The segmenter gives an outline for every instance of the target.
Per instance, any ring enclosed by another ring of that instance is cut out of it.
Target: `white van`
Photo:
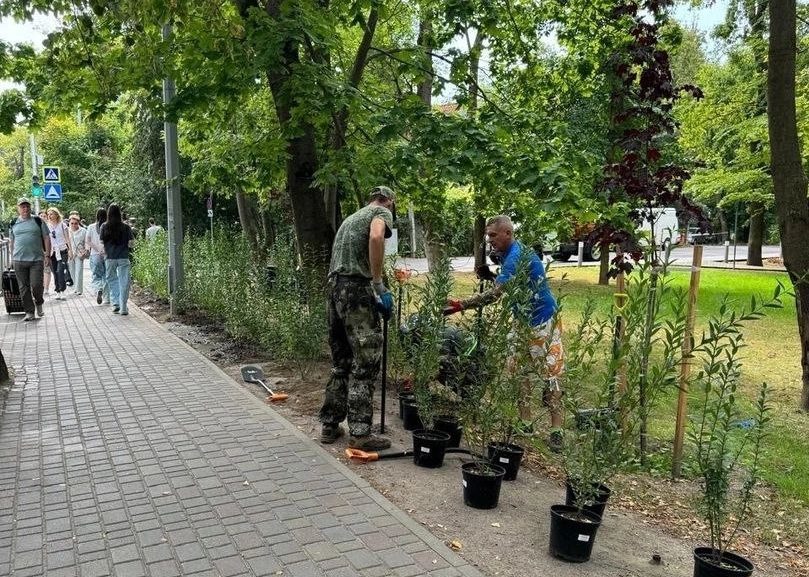
[[[653,226],[646,218],[638,229],[639,232],[645,232],[646,238],[651,238],[652,230],[654,231],[655,244],[659,247],[665,246],[670,243],[677,244],[679,237],[679,225],[675,207],[670,207],[653,209]]]

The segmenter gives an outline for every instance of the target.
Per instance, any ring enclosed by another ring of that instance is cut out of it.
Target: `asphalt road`
[[[735,249],[732,245],[728,247],[728,262],[725,264],[725,245],[703,245],[703,266],[710,266],[732,268],[734,260],[737,269],[760,270],[760,267],[747,267],[745,263],[747,255],[747,245],[738,245]],[[691,266],[694,246],[689,246],[674,248],[671,253],[671,259],[673,264],[681,266]],[[411,269],[418,272],[424,272],[428,271],[426,258],[399,258],[397,266]],[[452,257],[451,262],[452,269],[459,272],[472,272],[474,268],[474,259],[471,255],[461,257]],[[762,257],[767,258],[780,256],[780,245],[767,245],[762,248]],[[554,268],[579,266],[576,260],[573,256],[568,262],[553,261]],[[583,262],[581,266],[597,266],[598,262]],[[552,260],[548,254],[545,258],[546,263]]]

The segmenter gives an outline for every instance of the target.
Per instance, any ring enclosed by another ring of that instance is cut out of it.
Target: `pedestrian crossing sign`
[[[61,182],[60,173],[60,167],[54,166],[43,166],[43,182]]]
[[[44,187],[44,200],[51,202],[58,202],[62,200],[62,188],[61,184],[55,183],[46,183]]]

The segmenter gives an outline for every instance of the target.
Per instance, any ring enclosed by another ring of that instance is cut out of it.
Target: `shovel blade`
[[[241,368],[241,373],[244,381],[250,383],[256,383],[261,384],[264,379],[264,375],[263,371],[260,367],[252,365],[248,365]]]

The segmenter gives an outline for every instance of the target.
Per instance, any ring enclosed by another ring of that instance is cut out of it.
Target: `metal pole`
[[[169,283],[170,313],[174,315],[181,311],[180,297],[184,287],[184,275],[181,250],[182,244],[182,225],[180,177],[178,148],[177,125],[166,118],[164,123],[165,139],[166,184],[167,212],[167,227],[169,262]],[[166,77],[163,82],[163,95],[164,105],[168,108],[175,95],[175,85],[172,78]],[[168,23],[163,25],[162,36],[164,41],[169,41],[172,33],[172,25]]]
[[[736,203],[735,210],[734,230],[733,235],[733,259],[732,268],[735,270],[736,266],[737,240],[738,236],[737,232],[738,228],[738,203]]]
[[[414,212],[411,205],[408,209],[408,215],[410,223],[411,249],[411,258],[416,258],[416,230]]]
[[[577,264],[578,268],[583,266],[584,252],[584,242],[579,240],[578,245],[577,260]]]
[[[32,132],[29,136],[31,155],[32,179],[38,176],[37,158],[36,149],[36,144],[34,136]],[[40,210],[40,201],[38,196],[34,196],[34,214],[39,214]]]
[[[386,393],[387,383],[387,363],[388,341],[388,319],[383,317],[383,341],[382,360],[381,391],[381,400],[380,423],[380,433],[384,434],[385,432]]]

